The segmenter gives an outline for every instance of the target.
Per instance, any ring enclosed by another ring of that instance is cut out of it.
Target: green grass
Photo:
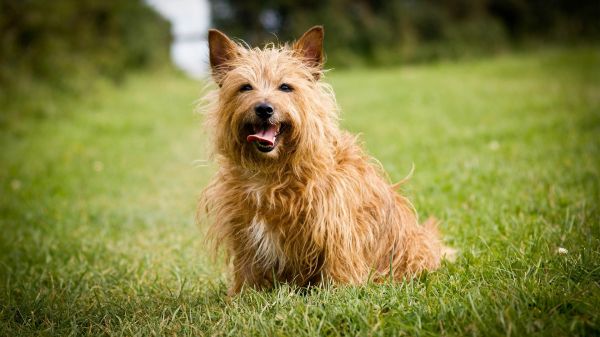
[[[309,335],[476,335],[491,336],[552,335],[600,335],[600,49],[576,49],[509,55],[481,61],[374,70],[333,71],[329,76],[343,110],[343,126],[361,134],[367,149],[383,163],[393,180],[400,180],[415,164],[415,174],[405,189],[423,218],[432,214],[439,218],[447,242],[462,251],[457,261],[407,283],[312,289],[305,294],[283,284],[268,292],[249,291],[231,300],[225,297],[227,282],[224,263],[212,260],[203,239],[204,227],[194,224],[195,201],[214,170],[214,165],[200,166],[194,160],[207,159],[200,117],[192,112],[202,84],[164,73],[134,75],[121,87],[99,85],[85,97],[52,103],[54,114],[8,118],[0,132],[0,335]],[[559,246],[568,250],[568,254],[557,254]]]

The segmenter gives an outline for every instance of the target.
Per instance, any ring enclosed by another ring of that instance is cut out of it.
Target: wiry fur
[[[274,281],[290,282],[302,286],[326,281],[354,284],[391,277],[397,280],[439,267],[443,249],[434,222],[421,226],[409,201],[394,190],[380,166],[361,149],[356,138],[338,127],[338,108],[330,86],[322,82],[321,55],[315,53],[315,38],[322,38],[322,36],[306,35],[296,44],[279,46],[269,45],[262,49],[251,49],[232,42],[219,32],[211,32],[211,58],[214,79],[220,87],[208,95],[209,104],[206,114],[206,127],[212,134],[215,158],[219,165],[218,172],[204,192],[200,209],[207,211],[213,223],[209,232],[216,243],[225,246],[233,265],[233,282],[229,291],[236,294],[245,286],[260,288],[271,286]],[[275,149],[268,153],[261,153],[243,137],[243,128],[254,116],[253,105],[268,100],[275,110],[272,120],[288,125]],[[291,84],[294,89],[291,93],[277,90],[282,82]],[[245,83],[250,83],[254,90],[241,93],[238,88]]]

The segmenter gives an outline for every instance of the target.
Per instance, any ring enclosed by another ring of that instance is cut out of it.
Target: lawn
[[[205,224],[194,224],[196,198],[215,170],[206,153],[208,141],[202,132],[200,116],[192,111],[204,85],[167,72],[132,75],[119,87],[100,83],[79,98],[47,102],[49,113],[7,117],[0,131],[0,335],[285,335],[289,336],[388,335],[463,335],[502,336],[545,335],[600,335],[600,48],[578,48],[505,55],[489,59],[386,69],[333,70],[327,77],[334,86],[343,111],[342,125],[359,134],[371,154],[380,160],[394,182],[403,178],[414,164],[415,172],[405,189],[423,218],[433,215],[440,219],[445,241],[461,251],[457,261],[409,282],[376,285],[328,287],[299,291],[284,284],[269,292],[248,291],[233,299],[226,298],[227,272],[222,259],[212,259],[204,238]]]

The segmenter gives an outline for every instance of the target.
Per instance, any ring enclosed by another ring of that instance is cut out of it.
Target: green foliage
[[[211,0],[214,25],[254,45],[273,39],[273,32],[282,42],[296,38],[311,25],[321,24],[326,26],[326,44],[330,65],[338,67],[358,64],[383,65],[398,63],[429,61],[444,58],[456,58],[489,54],[504,50],[525,40],[536,39],[559,41],[591,40],[600,38],[600,2],[592,0],[579,1],[559,0],[555,1],[499,0],[454,0],[448,1],[426,0],[422,1],[406,0],[391,1],[385,0],[293,0],[273,1]]]
[[[200,118],[192,114],[193,103],[199,96],[199,83],[166,73],[136,74],[120,87],[103,84],[82,98],[62,102],[56,108],[64,113],[46,120],[24,118],[0,135],[0,335],[131,335],[404,336],[525,336],[595,336],[600,334],[600,139],[600,63],[598,48],[550,51],[524,55],[507,55],[489,60],[377,69],[328,72],[342,108],[343,126],[361,134],[369,151],[380,160],[395,182],[405,176],[414,162],[416,170],[405,189],[423,218],[433,215],[441,220],[445,240],[461,252],[457,261],[411,282],[378,285],[350,286],[299,291],[283,285],[272,291],[246,293],[234,299],[226,299],[224,265],[211,260],[203,239],[204,228],[194,225],[195,202],[200,191],[215,170],[194,160],[206,158],[206,139],[199,129]]]
[[[120,79],[127,70],[141,68],[167,62],[170,35],[168,23],[140,0],[130,1],[77,0],[26,0],[20,1],[0,0],[0,88],[0,102],[6,109],[10,109],[9,105],[20,99],[25,100],[35,91],[48,91],[44,86],[50,85],[57,89],[87,89],[86,82],[95,77],[106,77],[116,80]],[[41,103],[37,108],[44,109]]]

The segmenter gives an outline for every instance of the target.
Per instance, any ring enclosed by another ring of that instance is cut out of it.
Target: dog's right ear
[[[210,29],[208,32],[208,37],[210,61],[212,71],[212,75],[216,82],[219,83],[224,74],[231,70],[230,63],[237,55],[237,45],[223,33],[215,29]]]

